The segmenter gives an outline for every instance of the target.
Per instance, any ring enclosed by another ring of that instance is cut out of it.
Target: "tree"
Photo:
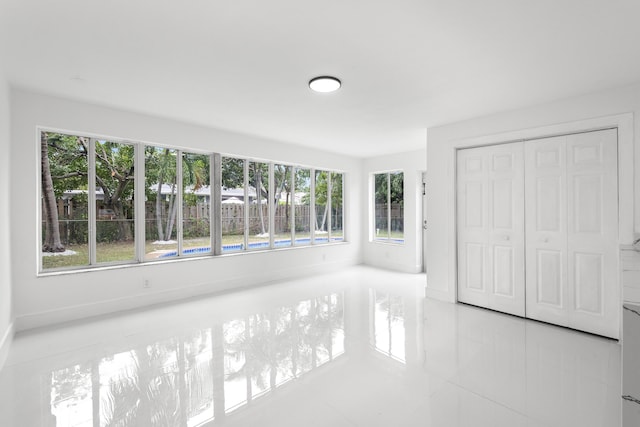
[[[222,186],[225,188],[244,188],[244,161],[241,159],[227,157],[223,157],[221,164]]]
[[[75,194],[70,204],[75,206],[75,211],[71,212],[71,207],[65,211],[65,219],[76,221],[66,223],[66,231],[65,240],[67,244],[71,241],[78,243],[86,243],[88,228],[80,226],[87,218],[87,209],[86,196],[88,172],[86,142],[89,138],[48,132],[42,132],[41,137],[41,164],[42,172],[41,177],[43,185],[42,193],[45,222],[45,236],[43,247],[43,252],[57,252],[64,251],[62,244],[63,235],[60,231],[59,214],[57,204],[67,190],[80,190],[86,193]],[[56,244],[55,234],[59,235],[60,246]]]
[[[326,171],[316,171],[315,194],[315,202],[316,208],[323,207],[322,218],[320,225],[317,221],[320,218],[316,217],[315,222],[316,230],[326,230],[326,222],[329,211],[328,196],[328,190],[329,174],[331,178],[331,206],[332,210],[336,210],[341,209],[343,201],[342,198],[342,173],[333,173]],[[308,192],[309,170],[300,170],[299,177],[297,173],[296,189],[300,188],[306,189],[307,193],[302,197],[302,202],[306,204],[310,204],[310,193]]]
[[[259,215],[262,236],[267,234],[262,203],[263,197],[266,201],[270,200],[268,189],[268,173],[269,167],[267,163],[249,162],[249,178],[256,192],[256,202]],[[265,186],[264,178],[267,177],[267,182]]]
[[[328,186],[327,171],[316,171],[315,194],[315,202],[317,207],[324,206],[322,217],[322,222],[318,227],[318,217],[317,212],[315,220],[316,230],[322,230],[326,231],[326,222],[328,211],[329,206],[328,199]]]
[[[104,196],[103,201],[104,208],[113,210],[118,226],[118,239],[128,241],[133,239],[132,228],[129,223],[126,210],[134,208],[131,204],[134,188],[134,146],[110,141],[97,141],[95,145],[96,165],[96,186],[102,190]]]
[[[76,210],[67,213],[74,216],[68,219],[87,219],[88,215],[87,197],[88,183],[88,156],[90,139],[86,137],[49,132],[41,132],[41,145],[43,214],[45,214],[45,237],[43,250],[51,253],[52,241],[56,233],[60,234],[58,219],[54,220],[53,215],[57,215],[57,209],[50,211],[53,196],[53,207],[67,190],[84,190],[84,194],[74,194],[73,199]],[[133,238],[129,218],[132,207],[134,172],[134,149],[133,145],[107,141],[95,141],[96,169],[96,189],[102,191],[104,208],[112,210],[118,225],[118,240],[129,240]],[[81,234],[86,239],[87,229]]]
[[[45,218],[45,232],[44,243],[42,248],[43,252],[64,252],[65,248],[62,244],[60,236],[58,212],[50,166],[48,150],[48,136],[46,132],[41,132],[41,179],[44,214]]]
[[[165,241],[171,240],[177,212],[177,203],[175,203],[177,188],[177,177],[176,170],[177,154],[176,150],[166,148],[147,146],[145,150],[145,168],[147,195],[148,200],[155,200],[155,217],[158,240]],[[162,190],[165,183],[169,183],[168,205],[165,213]],[[151,189],[153,185],[156,189],[154,193]]]

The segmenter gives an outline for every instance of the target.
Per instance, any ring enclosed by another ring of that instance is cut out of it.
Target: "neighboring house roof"
[[[88,194],[88,190],[81,190],[75,189],[77,190],[65,190],[63,193],[62,198],[63,200],[67,200],[71,199],[77,195],[84,194]],[[104,200],[104,193],[102,189],[98,188],[95,193],[96,195],[96,200]]]
[[[221,195],[223,201],[233,199],[242,202],[244,199],[244,188],[230,188],[222,187]],[[185,188],[185,193],[203,197],[211,197],[211,192],[210,186],[202,186],[195,190],[192,185]],[[62,198],[68,200],[79,194],[87,194],[87,190],[66,190],[63,194]],[[176,188],[172,188],[171,184],[162,184],[161,191],[161,195],[175,194]],[[304,192],[295,192],[294,204],[301,204],[303,197],[307,194]],[[256,191],[254,187],[249,187],[248,191],[249,199],[252,200],[256,198]],[[100,187],[96,191],[96,200],[104,200],[104,193]],[[286,203],[286,193],[282,192],[278,201]],[[158,184],[154,184],[149,187],[149,191],[157,192]]]

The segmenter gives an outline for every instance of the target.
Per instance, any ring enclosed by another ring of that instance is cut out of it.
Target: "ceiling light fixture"
[[[335,77],[329,76],[321,76],[313,78],[309,82],[309,86],[313,91],[322,93],[326,93],[333,92],[337,90],[341,87],[341,81]]]

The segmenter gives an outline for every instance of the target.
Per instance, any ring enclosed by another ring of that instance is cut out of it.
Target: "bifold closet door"
[[[617,267],[618,215],[617,164],[617,130],[610,129],[525,142],[526,246],[526,317],[619,339],[620,291]]]
[[[457,224],[458,270],[458,300],[467,303],[521,316],[525,316],[524,261],[524,223],[523,142],[459,150],[457,154]]]

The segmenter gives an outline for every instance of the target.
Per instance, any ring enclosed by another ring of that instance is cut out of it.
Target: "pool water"
[[[189,248],[182,251],[184,255],[203,253],[201,254],[211,253],[211,247],[199,247],[197,248]],[[227,244],[222,246],[222,252],[240,251],[244,249],[244,243],[238,243],[236,244]],[[268,240],[263,242],[251,242],[247,245],[249,249],[269,248],[269,244]],[[273,243],[275,248],[287,247],[291,247],[291,239],[285,239],[283,240],[277,240]],[[296,245],[310,244],[310,238],[300,238],[295,240]],[[177,256],[177,250],[164,253],[157,258],[165,258]],[[323,238],[316,238],[314,242],[323,243],[327,243],[329,239],[325,237]],[[343,238],[332,238],[333,242],[343,241]]]

